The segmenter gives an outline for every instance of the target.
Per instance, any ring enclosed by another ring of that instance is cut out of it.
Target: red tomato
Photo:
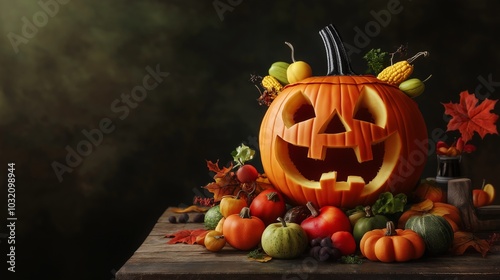
[[[254,166],[248,164],[244,164],[246,165],[242,165],[236,172],[236,175],[239,181],[243,183],[250,183],[256,180],[259,176],[259,174],[257,170]]]
[[[252,201],[250,205],[250,213],[254,216],[258,217],[264,222],[266,226],[272,223],[276,223],[278,217],[283,217],[286,212],[286,206],[285,201],[281,193],[274,189],[266,189],[258,194]]]
[[[311,211],[312,215],[304,220],[301,225],[306,232],[310,241],[315,238],[330,237],[334,233],[338,231],[346,231],[351,232],[351,224],[349,219],[345,213],[340,209],[334,206],[325,206],[319,209],[319,211],[314,208],[310,202],[306,204]]]
[[[343,256],[354,254],[356,251],[356,244],[355,240],[353,236],[350,232],[344,231],[338,231],[334,233],[333,233],[331,237],[332,242],[332,246],[340,250]]]

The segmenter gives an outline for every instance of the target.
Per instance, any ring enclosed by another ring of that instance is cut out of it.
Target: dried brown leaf
[[[462,255],[469,249],[475,249],[478,253],[479,251],[484,258],[490,249],[490,244],[486,240],[478,238],[471,232],[457,231],[454,235],[454,239],[453,243],[452,252],[456,255]]]

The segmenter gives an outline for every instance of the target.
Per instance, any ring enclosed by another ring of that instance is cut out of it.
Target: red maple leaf
[[[202,234],[204,234],[209,231],[205,229],[197,229],[193,230],[181,230],[172,234],[168,234],[164,236],[167,238],[173,238],[166,243],[170,244],[182,243],[189,244],[196,244],[196,237]]]
[[[480,104],[474,94],[470,94],[467,90],[460,93],[460,103],[456,104],[451,102],[449,103],[442,103],[445,108],[445,114],[452,116],[452,117],[447,126],[447,131],[457,130],[461,133],[464,143],[466,143],[472,139],[474,132],[477,132],[482,139],[487,134],[498,134],[496,125],[495,124],[499,116],[491,112],[494,108],[495,105],[498,100],[485,99]]]

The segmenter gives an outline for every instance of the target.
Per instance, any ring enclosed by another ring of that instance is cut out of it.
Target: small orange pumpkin
[[[428,199],[434,202],[446,202],[446,199],[443,192],[443,189],[441,188],[433,182],[428,180],[423,180],[417,187],[414,192],[415,197],[422,201],[426,199]]]
[[[233,214],[227,217],[223,223],[223,232],[226,240],[233,248],[241,250],[249,250],[255,248],[260,243],[262,234],[266,228],[264,222],[256,216],[251,216],[249,207],[244,207],[239,214]]]
[[[480,207],[484,206],[489,205],[490,199],[490,197],[484,190],[480,189],[475,189],[473,190],[472,191],[473,203],[474,207]]]
[[[358,205],[371,205],[377,200],[380,194],[386,191],[409,194],[414,188],[419,180],[427,158],[427,129],[421,113],[416,103],[396,87],[381,81],[370,75],[359,76],[354,74],[350,68],[347,54],[335,29],[330,25],[320,32],[327,48],[327,54],[329,58],[329,76],[308,78],[286,86],[271,104],[264,117],[260,127],[259,142],[262,162],[265,173],[271,182],[294,205],[304,205],[309,201],[319,207],[329,205],[347,208],[353,208]],[[340,50],[335,53],[328,52],[335,49]],[[332,62],[337,59],[337,66]]]
[[[225,246],[226,242],[226,241],[222,233],[215,230],[210,230],[206,235],[204,239],[204,246],[205,246],[207,250],[214,252],[220,251]]]
[[[392,221],[388,221],[386,229],[374,229],[364,234],[360,242],[360,250],[363,256],[372,261],[391,262],[404,262],[416,259],[421,258],[425,252],[425,243],[423,239],[419,234],[412,230],[395,229]]]
[[[495,198],[495,190],[492,184],[485,184],[486,180],[483,180],[483,183],[481,189],[473,189],[472,191],[473,205],[475,207],[480,207],[492,204]]]

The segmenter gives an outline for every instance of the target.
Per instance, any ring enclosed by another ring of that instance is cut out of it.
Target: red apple
[[[308,207],[311,212],[311,216],[302,221],[301,226],[305,231],[307,235],[309,240],[317,238],[331,237],[332,234],[338,231],[346,231],[351,232],[351,226],[350,221],[346,214],[340,209],[334,206],[324,206],[318,210],[313,206],[311,202],[308,202],[306,206]]]

